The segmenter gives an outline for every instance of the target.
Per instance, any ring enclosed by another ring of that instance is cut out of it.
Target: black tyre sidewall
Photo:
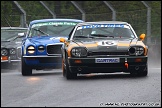
[[[65,77],[68,79],[74,79],[78,76],[76,75],[78,74],[70,72],[68,61],[68,58],[66,57],[68,57],[66,53],[65,62],[66,65],[65,70]]]
[[[26,64],[23,57],[21,59],[21,72],[23,76],[30,75],[32,74],[32,70],[30,66],[26,65]]]

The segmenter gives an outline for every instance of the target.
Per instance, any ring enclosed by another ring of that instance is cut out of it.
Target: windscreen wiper
[[[88,38],[88,36],[78,35],[80,36],[74,36],[74,38]]]
[[[32,28],[36,31],[38,31],[48,36],[49,36],[49,34],[39,29]]]
[[[104,37],[110,37],[114,38],[114,36],[107,35],[101,34],[91,34],[91,36]]]
[[[94,38],[94,36],[88,36],[80,35],[78,36],[74,36],[75,40],[77,38]]]

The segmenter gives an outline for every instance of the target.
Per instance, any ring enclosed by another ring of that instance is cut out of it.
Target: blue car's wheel
[[[23,57],[21,59],[21,72],[23,76],[31,75],[32,74],[32,70],[31,67],[26,64]]]

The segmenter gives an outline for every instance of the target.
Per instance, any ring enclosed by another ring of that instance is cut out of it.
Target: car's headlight
[[[4,48],[2,49],[1,50],[1,56],[5,56],[8,55],[8,50]]]
[[[77,57],[83,57],[87,56],[87,52],[86,48],[82,47],[75,47],[77,48],[72,48],[71,52],[72,56]]]
[[[43,45],[39,45],[41,46],[38,46],[38,51],[40,52],[44,52],[45,51],[45,47]]]
[[[30,46],[27,48],[27,52],[30,54],[33,54],[35,51],[35,47],[34,46]]]
[[[16,54],[16,49],[13,48],[9,50],[10,54]]]
[[[140,46],[132,46],[134,47],[130,47],[128,51],[130,55],[138,55],[136,56],[140,55],[143,55],[144,53],[144,47]]]

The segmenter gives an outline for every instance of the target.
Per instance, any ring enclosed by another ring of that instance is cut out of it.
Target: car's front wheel
[[[68,79],[75,79],[77,77],[77,73],[74,73],[70,72],[68,61],[67,58],[68,60],[67,56],[67,54],[65,60],[65,65],[64,69],[65,69],[63,73],[64,73],[64,76]]]
[[[23,57],[21,59],[21,72],[23,76],[31,75],[32,73],[32,68],[26,64]]]
[[[146,65],[144,69],[142,69],[144,70],[140,72],[139,71],[138,76],[147,76],[148,72],[148,66]]]
[[[140,69],[141,67],[139,67],[139,69],[137,70],[137,68],[136,67],[133,67],[134,69],[131,69],[131,72],[130,72],[131,76],[147,76],[148,73],[148,67],[146,63],[145,67],[142,68],[142,69]],[[135,68],[136,68],[136,69]]]
[[[62,57],[62,68],[64,78],[65,76],[66,71],[64,61]]]

